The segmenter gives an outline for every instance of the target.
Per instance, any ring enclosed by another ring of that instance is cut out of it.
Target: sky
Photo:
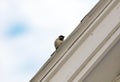
[[[37,72],[55,50],[54,45],[54,40],[60,35],[64,35],[66,38],[73,31],[84,17],[95,5],[99,0],[0,0],[0,82],[29,82],[29,81]]]

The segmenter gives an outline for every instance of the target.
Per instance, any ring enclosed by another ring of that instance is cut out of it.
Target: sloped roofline
[[[68,53],[72,51],[73,53],[75,49],[73,49],[73,46],[77,44],[78,40],[78,39],[82,38],[81,41],[80,45],[81,44],[83,43],[81,42],[85,42],[84,41],[95,28],[96,27],[93,27],[90,28],[91,25],[94,24],[95,21],[99,21],[95,23],[101,22],[101,20],[99,20],[102,14],[105,12],[110,12],[109,8],[107,11],[106,11],[107,7],[108,9],[113,0],[100,0],[96,5],[83,19],[77,27],[68,37],[60,47],[60,48],[55,51],[48,60],[43,66],[37,73],[30,81],[31,82],[41,82],[50,72],[57,64],[59,62],[65,57],[66,53]],[[119,29],[117,27],[113,32]],[[103,18],[108,14],[104,14],[104,17],[101,18]],[[92,28],[92,31],[91,29]]]

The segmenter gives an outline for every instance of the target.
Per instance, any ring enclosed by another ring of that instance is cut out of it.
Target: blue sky
[[[67,37],[76,27],[80,22],[85,15],[90,11],[99,0],[0,0],[0,51],[0,81],[3,82],[28,82],[40,68],[47,60],[54,51],[55,50],[54,45],[54,41],[58,36],[62,34],[66,36]]]

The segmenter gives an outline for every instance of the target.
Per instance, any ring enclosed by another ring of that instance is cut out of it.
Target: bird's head
[[[60,35],[59,38],[60,40],[64,40],[64,36],[62,35]]]

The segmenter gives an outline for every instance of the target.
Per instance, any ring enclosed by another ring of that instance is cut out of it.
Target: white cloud
[[[0,73],[0,77],[3,77],[0,81],[5,82],[9,81],[12,82],[28,82],[31,78],[50,56],[54,51],[55,50],[54,45],[54,41],[57,36],[61,34],[65,35],[67,37],[71,32],[79,23],[80,21],[89,11],[98,0],[49,0],[1,0],[0,3],[0,12],[0,23],[1,21],[0,28]],[[22,21],[27,24],[27,33],[18,37],[13,38],[9,38],[5,36],[5,34],[6,30],[11,29],[10,25],[20,21]]]

